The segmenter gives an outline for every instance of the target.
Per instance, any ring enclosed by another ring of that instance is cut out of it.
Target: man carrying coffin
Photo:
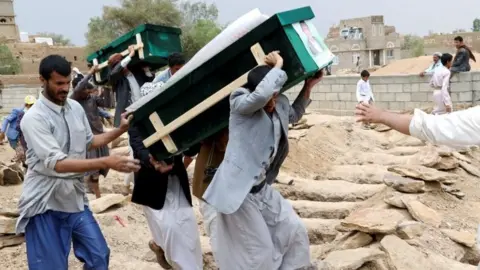
[[[299,269],[310,266],[309,241],[306,228],[288,201],[268,184],[272,182],[288,153],[288,123],[295,123],[301,118],[310,102],[310,94],[313,86],[321,80],[320,76],[307,80],[295,102],[291,106],[286,96],[278,93],[288,79],[286,73],[282,70],[283,60],[278,52],[272,52],[266,58],[267,66],[259,66],[249,73],[247,86],[234,91],[230,97],[229,139],[224,159],[204,194],[203,199],[217,210],[217,259],[220,269],[262,269]]]

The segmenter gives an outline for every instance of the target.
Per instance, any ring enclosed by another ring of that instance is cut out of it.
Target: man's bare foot
[[[172,268],[165,258],[164,252],[162,249],[162,248],[155,244],[156,243],[152,240],[150,240],[149,243],[149,248],[155,253],[157,260],[158,264],[165,269],[172,269]]]

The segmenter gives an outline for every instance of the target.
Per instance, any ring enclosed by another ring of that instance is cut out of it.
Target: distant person
[[[469,72],[471,69],[471,65],[470,67],[469,60],[472,59],[476,63],[476,59],[474,55],[470,49],[465,45],[462,36],[458,36],[454,38],[454,43],[457,50],[457,51],[450,70],[452,73],[452,77],[455,73],[462,72]]]
[[[440,59],[442,57],[442,53],[438,52],[437,52],[433,54],[433,63],[424,71],[420,73],[420,76],[423,77],[426,75],[433,75],[433,74],[437,68],[442,66]]]
[[[453,112],[453,108],[451,99],[449,91],[450,83],[450,79],[451,73],[449,69],[451,68],[453,56],[448,53],[446,53],[441,56],[441,60],[442,66],[439,66],[435,71],[430,81],[430,86],[434,89],[433,93],[434,107],[432,114],[437,115]]]
[[[5,119],[2,124],[0,134],[2,134],[2,138],[5,134],[12,149],[16,150],[19,143],[19,133],[17,129],[17,120],[20,114],[28,110],[36,101],[36,97],[29,95],[25,97],[23,106],[18,108],[14,108],[11,112]]]
[[[185,65],[186,61],[182,54],[178,53],[172,53],[168,58],[168,64],[169,68],[163,71],[157,76],[155,78],[152,83],[162,82],[165,83],[169,80],[171,76],[172,76]]]
[[[369,82],[370,73],[366,70],[363,70],[360,75],[362,75],[360,79],[357,83],[356,95],[358,104],[359,103],[372,104],[374,101],[374,97],[373,92],[371,86]],[[368,124],[364,124],[363,127],[365,129],[371,129],[371,126]]]
[[[361,65],[360,56],[357,57],[356,66],[356,72],[359,73],[360,73]]]

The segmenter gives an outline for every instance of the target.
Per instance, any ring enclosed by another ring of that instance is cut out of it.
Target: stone
[[[351,231],[353,232],[342,233],[338,234],[336,238],[331,242],[320,246],[316,246],[315,250],[311,251],[314,256],[311,258],[319,258],[324,259],[327,254],[333,251],[342,250],[361,248],[366,246],[373,242],[373,238],[371,235],[361,232]]]
[[[390,166],[387,171],[393,172],[405,177],[410,177],[416,179],[420,179],[426,181],[434,181],[443,183],[448,181],[449,183],[454,182],[459,179],[457,175],[439,171],[438,170],[419,165],[399,165],[397,166]]]
[[[459,160],[466,162],[470,164],[472,163],[472,160],[466,156],[461,154],[457,152],[453,152],[452,155]]]
[[[376,260],[385,257],[385,253],[377,249],[369,248],[359,248],[357,249],[353,249],[338,251],[334,251],[327,255],[324,261],[333,267],[333,269],[344,270],[355,270],[359,268],[367,262]]]
[[[97,214],[105,211],[112,206],[124,203],[126,201],[126,197],[120,194],[105,194],[100,198],[90,201],[90,208],[92,212]]]
[[[397,208],[403,209],[407,209],[404,203],[403,204],[403,200],[412,200],[410,199],[416,200],[418,196],[411,194],[405,194],[395,191],[390,191],[385,194],[384,198],[384,202],[388,204]]]
[[[393,269],[400,270],[412,270],[416,269],[420,270],[475,270],[476,266],[464,264],[434,253],[429,253],[421,252],[413,246],[411,246],[405,241],[394,235],[387,235],[380,242],[383,249],[390,259],[393,265]]]
[[[459,165],[467,172],[472,175],[478,177],[480,177],[480,172],[477,168],[470,164],[464,161],[459,161]]]
[[[384,178],[384,181],[387,186],[389,186],[398,191],[406,193],[423,193],[425,188],[425,184],[424,181],[419,180],[415,180],[390,174],[386,174]]]
[[[403,200],[403,201],[409,212],[415,220],[420,221],[424,223],[438,228],[441,224],[443,219],[441,215],[439,214],[434,210],[428,207],[419,201],[417,200],[408,200],[410,201]]]
[[[348,217],[341,221],[341,226],[347,230],[352,231],[359,231],[372,234],[391,234],[395,232],[398,224],[404,220],[408,220],[408,216],[406,215],[405,211],[396,209],[386,209],[368,208],[357,210],[351,213]]]
[[[447,146],[442,146],[444,145],[437,147],[438,154],[442,157],[448,157],[453,155],[454,151],[455,150]]]
[[[382,124],[378,124],[375,128],[374,130],[378,132],[384,132],[392,130],[392,128],[388,126]]]
[[[128,146],[128,138],[124,137],[125,136],[121,136],[115,139],[111,142],[111,149],[115,148]]]
[[[4,165],[0,165],[0,185],[17,185],[22,183],[23,181],[23,173],[10,167]]]
[[[435,166],[435,164],[439,163],[441,159],[436,148],[430,145],[423,148],[416,154],[410,159],[408,160],[407,164],[418,165],[422,165],[427,167],[431,167]]]
[[[19,213],[18,210],[5,209],[1,208],[0,209],[0,216],[8,217],[11,218],[15,218],[19,217]]]
[[[15,234],[16,232],[16,225],[17,219],[15,218],[11,218],[3,216],[0,216],[0,234]]]
[[[322,244],[332,242],[336,237],[338,233],[336,226],[340,225],[340,220],[330,219],[302,219],[303,223],[304,223],[308,233],[309,239],[311,244]]]
[[[25,242],[25,239],[23,235],[0,235],[0,249],[7,247],[16,246],[21,244]]]
[[[397,227],[397,235],[401,238],[405,240],[412,239],[419,237],[423,234],[424,229],[424,225],[418,222],[414,221],[407,221],[400,223]]]
[[[459,261],[465,256],[467,248],[457,243],[452,240],[440,230],[431,226],[425,225],[424,230],[421,236],[414,239],[413,240],[417,241],[416,245],[420,251],[429,252],[429,251],[443,256],[452,260]]]
[[[357,207],[360,203],[352,202],[322,202],[302,200],[291,200],[290,202],[295,210],[301,218],[313,218],[336,219],[342,219],[349,215],[351,211]]]
[[[472,233],[458,231],[447,229],[440,230],[445,234],[453,241],[460,244],[470,248],[474,247],[476,243],[476,238],[475,234],[470,234]]]
[[[288,139],[297,140],[297,141],[304,137],[308,134],[308,130],[290,130],[288,134]]]
[[[458,168],[459,164],[458,160],[455,158],[451,156],[449,157],[442,157],[440,161],[432,167],[438,170],[452,170]]]

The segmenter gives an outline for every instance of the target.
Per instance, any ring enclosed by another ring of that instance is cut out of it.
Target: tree
[[[7,45],[0,45],[0,74],[5,75],[12,75],[19,74],[21,71],[21,65],[18,59],[15,58],[11,52]]]
[[[409,34],[404,36],[404,41],[402,46],[402,50],[406,50],[410,51],[412,57],[416,57],[423,56],[424,54],[424,45],[423,38],[418,36]]]
[[[474,18],[472,30],[474,32],[480,32],[480,20],[479,18],[476,18],[475,20]]]
[[[55,45],[66,46],[70,46],[74,45],[72,44],[70,39],[60,34],[44,32],[40,33],[37,33],[38,36],[45,37],[51,37]]]
[[[116,38],[138,26],[138,25],[147,23],[175,27],[179,27],[183,30],[181,38],[184,53],[186,57],[191,57],[201,48],[220,32],[221,28],[216,21],[218,17],[218,10],[214,4],[208,5],[202,2],[179,2],[176,0],[120,0],[120,7],[104,7],[102,16],[91,18],[86,35],[87,43],[87,53],[91,53],[106,45]]]

